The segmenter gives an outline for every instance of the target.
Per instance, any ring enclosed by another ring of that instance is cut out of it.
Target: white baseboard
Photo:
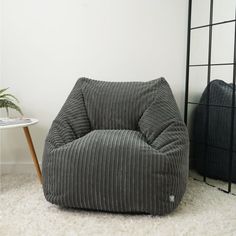
[[[36,171],[33,163],[0,163],[0,173],[3,174],[18,173],[16,174],[25,173],[36,173]],[[41,167],[41,164],[40,165]]]

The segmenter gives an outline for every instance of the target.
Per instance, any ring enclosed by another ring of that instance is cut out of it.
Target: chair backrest
[[[112,82],[98,81],[85,78],[78,79],[83,80],[81,92],[82,92],[85,106],[92,130],[99,129],[124,129],[137,130],[139,120],[144,112],[147,108],[154,100],[157,94],[157,89],[159,85],[163,78],[158,79],[147,82]]]
[[[147,82],[112,82],[98,81],[85,78],[79,78],[75,85],[51,126],[47,139],[50,140],[51,149],[57,148],[84,136],[93,130],[102,129],[120,129],[137,130],[142,132],[150,144],[155,140],[158,136],[171,122],[182,121],[175,99],[167,82],[164,78],[161,78]]]

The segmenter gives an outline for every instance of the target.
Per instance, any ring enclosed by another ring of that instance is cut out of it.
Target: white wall
[[[184,102],[185,68],[187,16],[187,0],[181,0],[175,1],[171,0],[71,0],[3,0],[3,18],[2,74],[3,78],[1,87],[10,87],[10,91],[19,98],[23,110],[26,116],[39,118],[40,123],[30,128],[40,162],[41,160],[44,140],[51,123],[68,95],[78,77],[85,76],[100,80],[125,81],[144,81],[163,76],[169,81],[182,113]],[[1,147],[1,162],[6,169],[7,164],[16,164],[31,163],[22,129],[2,130],[3,141]]]

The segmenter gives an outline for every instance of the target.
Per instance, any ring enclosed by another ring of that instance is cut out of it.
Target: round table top
[[[39,120],[34,118],[30,118],[14,119],[0,118],[0,129],[7,129],[11,128],[26,127],[32,125],[33,125],[39,122]],[[4,124],[2,123],[3,121],[4,123]],[[9,124],[6,123],[9,122]]]

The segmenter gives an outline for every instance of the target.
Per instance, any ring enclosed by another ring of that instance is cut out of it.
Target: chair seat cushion
[[[168,171],[168,159],[164,159],[162,154],[147,144],[144,136],[139,131],[123,130],[95,130],[80,138],[75,140],[54,150],[51,154],[52,161],[48,163],[48,177],[52,180],[53,184],[49,182],[46,195],[50,202],[61,205],[79,208],[110,211],[117,212],[136,212],[151,213],[155,214],[157,207],[161,213],[165,212],[167,208],[172,209],[180,200],[180,196],[176,198],[176,202],[169,206],[172,185],[170,180],[175,178],[175,176],[170,177]]]

